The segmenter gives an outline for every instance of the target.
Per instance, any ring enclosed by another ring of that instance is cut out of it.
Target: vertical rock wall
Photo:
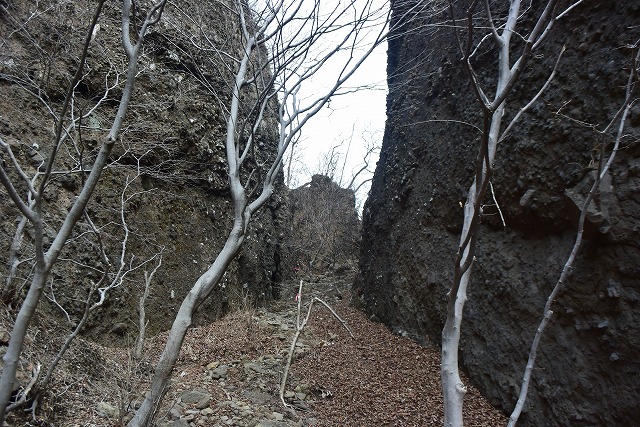
[[[151,333],[169,327],[186,292],[220,252],[232,224],[232,205],[228,185],[225,151],[226,109],[229,102],[235,64],[224,64],[217,53],[196,48],[210,42],[219,50],[233,54],[240,51],[240,35],[233,5],[207,1],[190,4],[168,5],[160,22],[152,28],[144,43],[132,102],[111,160],[88,207],[88,213],[100,231],[113,274],[118,267],[123,236],[121,195],[128,200],[122,211],[130,231],[125,260],[128,268],[162,252],[163,262],[153,280],[146,310]],[[51,150],[53,120],[45,104],[58,113],[96,2],[76,2],[69,0],[34,2],[16,0],[0,4],[0,94],[3,100],[0,132],[30,176]],[[45,197],[46,247],[86,177],[78,165],[89,167],[115,115],[126,65],[120,34],[121,5],[108,3],[95,31],[83,77],[74,94],[74,115],[83,114],[102,98],[106,86],[113,86],[106,100],[67,139],[60,152],[56,172]],[[199,310],[198,321],[211,320],[250,301],[263,303],[277,295],[280,276],[279,242],[286,218],[281,181],[273,198],[253,220],[244,247],[217,290]],[[51,276],[51,284],[40,307],[57,316],[65,316],[52,299],[64,306],[74,322],[83,311],[88,287],[100,280],[105,267],[99,256],[97,238],[82,220]],[[104,309],[95,311],[85,330],[101,341],[131,343],[137,332],[137,301],[144,288],[144,270],[152,271],[158,258],[130,272],[106,300]],[[0,253],[7,254],[19,217],[4,188],[0,186]],[[16,280],[29,282],[32,237],[28,226],[19,258],[23,261]],[[277,141],[276,123],[268,117],[256,136],[258,144],[267,151]],[[0,274],[3,285],[8,269],[3,256]],[[254,159],[248,159],[248,168],[257,167]],[[140,16],[136,15],[134,25],[138,29]],[[7,158],[4,167],[11,169]]]
[[[507,123],[545,81],[563,44],[567,48],[552,85],[498,150],[493,187],[507,227],[503,226],[492,198],[485,200],[478,251],[463,324],[461,362],[471,381],[497,406],[510,412],[515,403],[526,359],[547,296],[557,280],[575,239],[579,204],[592,180],[595,153],[603,142],[610,148],[612,138],[600,136],[590,125],[602,130],[621,105],[630,63],[631,48],[640,37],[640,5],[619,0],[586,2],[557,24],[539,55],[532,61],[508,106]],[[476,155],[477,127],[481,124],[478,108],[459,62],[460,55],[452,31],[433,25],[449,15],[436,3],[389,41],[389,88],[385,137],[370,196],[364,208],[359,280],[354,284],[363,308],[373,316],[418,340],[439,342],[446,309],[446,293],[452,279],[453,264],[463,216],[462,207],[472,175],[472,162]],[[522,425],[549,426],[624,426],[640,416],[637,400],[640,389],[640,223],[640,107],[635,106],[626,124],[625,137],[609,174],[605,178],[586,225],[586,238],[571,275],[554,305],[554,315],[541,345]],[[483,70],[493,70],[494,54],[479,51],[475,64],[482,80],[488,77]],[[396,18],[413,2],[395,1],[391,3]]]

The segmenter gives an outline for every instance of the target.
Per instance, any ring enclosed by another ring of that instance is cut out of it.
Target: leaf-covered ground
[[[295,329],[297,283],[284,284],[282,298],[268,309],[249,309],[231,314],[212,324],[193,328],[188,335],[174,373],[173,383],[156,418],[156,425],[164,427],[208,426],[280,427],[291,426],[442,426],[443,415],[439,368],[439,352],[433,348],[424,348],[412,341],[392,333],[383,325],[369,321],[365,314],[350,306],[349,284],[324,278],[306,286],[303,292],[303,308],[315,295],[329,303],[344,320],[355,335],[353,340],[341,323],[319,304],[315,306],[308,325],[301,337],[288,380],[286,399],[291,408],[284,408],[278,397],[282,371]],[[54,382],[34,412],[11,416],[10,425],[69,426],[118,426],[127,422],[140,399],[167,334],[161,334],[147,341],[145,358],[137,362],[132,360],[128,351],[80,341],[72,348]],[[471,385],[465,401],[465,426],[480,426],[506,425],[506,418],[486,402]],[[52,334],[55,325],[40,321],[37,327]],[[34,360],[45,357],[41,350],[26,353]],[[56,347],[52,341],[47,347]]]

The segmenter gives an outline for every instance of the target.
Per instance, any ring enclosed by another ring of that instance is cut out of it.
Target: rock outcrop
[[[515,403],[529,349],[547,296],[558,278],[575,239],[579,207],[593,178],[594,163],[600,143],[611,149],[612,138],[598,133],[613,117],[622,104],[634,44],[639,40],[640,6],[620,0],[588,2],[574,10],[554,28],[539,56],[534,59],[508,103],[507,122],[544,83],[563,44],[567,47],[551,86],[498,149],[493,181],[495,200],[488,196],[483,212],[477,256],[462,329],[461,362],[471,381],[497,406],[511,412]],[[461,64],[454,33],[433,24],[442,17],[430,10],[390,40],[388,64],[389,81],[388,116],[383,147],[364,214],[359,277],[355,285],[363,308],[374,317],[420,341],[439,341],[446,311],[446,292],[452,281],[454,260],[463,216],[462,207],[471,179],[480,114]],[[640,234],[640,110],[636,105],[631,112],[617,158],[600,186],[600,193],[587,216],[585,240],[570,276],[553,306],[554,314],[541,346],[523,419],[524,425],[549,426],[623,426],[640,416],[637,397],[640,393]],[[481,50],[473,63],[483,83],[496,55]],[[392,2],[396,19],[411,2]]]
[[[287,276],[295,277],[308,273],[324,273],[329,272],[340,274],[353,271],[358,253],[359,228],[360,222],[355,207],[355,193],[351,190],[342,188],[329,177],[315,174],[310,182],[298,188],[289,191],[289,204],[290,212],[289,231],[286,239],[287,267]]]
[[[123,217],[129,229],[124,271],[131,270],[109,296],[100,315],[93,315],[86,328],[94,337],[108,341],[130,342],[137,332],[137,301],[144,288],[144,271],[151,272],[162,253],[162,266],[154,277],[146,309],[150,332],[168,328],[186,292],[206,269],[222,247],[232,224],[232,205],[228,185],[224,140],[233,67],[227,67],[216,53],[207,54],[197,47],[210,40],[220,51],[237,52],[240,48],[233,11],[219,2],[204,2],[167,7],[160,22],[150,30],[144,44],[134,93],[121,136],[87,210],[101,237],[91,230],[87,222],[82,220],[53,273],[41,308],[62,317],[61,304],[74,322],[84,309],[88,288],[99,281],[106,266],[99,249],[104,247],[113,273],[119,268],[123,236]],[[27,1],[2,2],[0,13],[0,30],[3,42],[0,57],[0,93],[3,99],[0,132],[31,176],[51,150],[53,114],[57,114],[73,72],[94,4],[65,1],[39,6]],[[85,114],[100,101],[100,106],[78,125],[62,145],[53,181],[46,191],[47,246],[87,176],[81,169],[89,167],[113,119],[122,88],[126,62],[120,35],[120,7],[106,7],[94,32],[84,75],[76,88],[72,106],[75,116]],[[198,321],[211,320],[250,300],[264,303],[277,295],[280,276],[279,251],[285,199],[282,181],[272,199],[253,220],[242,251],[230,267],[219,288],[199,311]],[[15,233],[18,215],[3,188],[0,192],[0,253],[7,254]],[[22,261],[15,281],[29,281],[32,238],[28,226],[17,258]],[[267,118],[255,137],[261,147],[277,139],[275,122]],[[248,171],[269,158],[248,159]],[[140,24],[138,14],[132,24],[137,31]],[[7,266],[1,266],[3,285]],[[12,168],[8,159],[3,157],[7,169]]]

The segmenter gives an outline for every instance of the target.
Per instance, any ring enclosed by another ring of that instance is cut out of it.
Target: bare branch
[[[300,320],[303,296],[303,280],[300,280],[299,290],[296,297],[298,305],[296,315],[296,331],[292,340],[283,372],[279,391],[279,395],[281,402],[285,408],[292,408],[285,400],[284,396],[290,368],[295,352],[296,345],[300,335],[310,319],[314,303],[318,302],[327,308],[330,312],[343,326],[354,340],[356,339],[354,335],[346,323],[335,311],[329,304],[319,298],[314,297],[308,306],[306,315],[302,321]]]
[[[508,135],[511,130],[514,126],[519,120],[525,112],[527,112],[530,107],[537,102],[540,97],[546,90],[554,78],[559,64],[563,54],[567,48],[564,45],[559,54],[553,69],[551,73],[543,85],[533,98],[522,108],[518,112],[514,117],[506,128],[502,133],[500,137],[498,142],[503,141]]]
[[[493,101],[489,107],[490,110],[495,111],[504,101],[511,91],[516,82],[519,78],[526,64],[530,58],[532,52],[537,45],[536,43],[540,40],[541,35],[545,34],[544,30],[552,19],[552,14],[558,0],[549,0],[526,41],[522,53],[511,68],[503,71],[503,78],[507,80],[498,85],[499,88]],[[507,61],[505,65],[508,67],[508,54]],[[511,34],[509,31],[507,34]]]
[[[74,89],[81,76],[90,43],[93,37],[95,25],[100,14],[104,0],[99,0],[80,53],[80,61],[67,92],[56,126],[53,149],[50,155],[37,192],[34,196],[34,214],[30,214],[15,192],[14,200],[22,212],[32,221],[35,251],[35,268],[30,287],[17,315],[5,355],[3,369],[0,379],[0,425],[4,422],[9,401],[17,369],[17,365],[23,346],[27,330],[43,292],[44,287],[53,266],[70,236],[76,224],[82,216],[91,196],[97,185],[104,167],[108,163],[110,154],[123,122],[125,114],[130,102],[136,71],[139,49],[149,26],[157,22],[163,9],[166,0],[162,0],[153,7],[147,16],[139,34],[139,38],[132,55],[128,55],[129,59],[127,79],[116,116],[108,136],[102,145],[89,175],[46,253],[44,249],[44,226],[41,213],[42,207],[42,196],[53,170],[53,164],[63,136],[64,122],[68,109],[72,102]],[[0,168],[0,179],[6,184],[8,178],[3,168]],[[128,29],[128,12],[123,18],[123,28]],[[128,34],[124,37],[128,40]],[[130,5],[129,0],[125,2]]]
[[[604,164],[605,148],[606,144],[602,143],[600,153],[599,166],[595,176],[594,182],[582,206],[581,212],[578,223],[576,239],[570,254],[564,266],[559,278],[547,299],[543,312],[543,317],[538,327],[531,346],[528,360],[525,369],[519,396],[517,403],[509,419],[508,427],[515,427],[524,406],[528,392],[530,380],[534,369],[537,354],[537,350],[546,327],[553,314],[552,306],[556,299],[558,294],[570,272],[581,245],[584,231],[584,225],[589,206],[594,198],[599,188],[601,180],[607,172],[616,155],[623,132],[627,116],[633,104],[628,103],[624,108],[620,121],[618,131],[612,151],[607,160],[606,164]]]
[[[250,26],[245,5],[239,0],[234,3],[242,45],[235,54],[233,83],[229,87],[229,98],[225,150],[227,156],[229,185],[234,207],[233,225],[224,246],[210,267],[195,283],[184,299],[173,324],[152,380],[149,393],[128,426],[135,427],[146,425],[161,398],[179,353],[180,347],[195,311],[211,293],[242,246],[253,215],[268,201],[274,191],[288,146],[297,139],[302,127],[330,101],[386,36],[388,11],[374,11],[368,2],[358,11],[354,1],[324,10],[322,2],[307,3],[299,0],[281,0],[261,6],[257,12],[257,18]],[[264,166],[255,158],[257,168],[249,173],[250,179],[256,179],[262,188],[254,194],[241,179],[243,169],[254,150],[259,126],[268,114],[277,120],[279,132],[276,140],[264,144],[269,160]],[[307,97],[301,97],[302,89],[320,69],[336,70],[330,86]],[[362,34],[375,24],[379,19],[380,31],[375,34],[372,41],[356,53]],[[337,43],[325,51],[316,50],[316,46],[325,36],[339,34]],[[335,57],[340,52],[348,52],[344,60],[336,66]]]
[[[64,121],[70,104],[73,97],[74,91],[83,74],[87,56],[89,52],[89,46],[91,42],[94,29],[101,14],[103,5],[106,0],[99,0],[99,1],[93,16],[86,35],[84,45],[81,51],[79,63],[69,85],[56,125],[53,146],[46,163],[40,185],[38,189],[38,194],[43,194],[45,188],[49,181],[49,178],[62,140],[64,125]]]
[[[27,399],[31,390],[37,381],[40,373],[41,368],[41,364],[37,363],[35,367],[32,370],[32,374],[28,384],[18,393],[18,399],[13,403],[7,407],[7,412],[10,412],[24,405],[27,401]]]
[[[144,282],[145,280],[144,290],[139,300],[139,317],[138,321],[139,331],[137,338],[134,345],[133,355],[134,359],[138,360],[141,359],[144,344],[146,328],[145,304],[150,292],[151,283],[155,274],[162,265],[162,250],[158,257],[158,262],[150,274],[145,269],[144,276]]]

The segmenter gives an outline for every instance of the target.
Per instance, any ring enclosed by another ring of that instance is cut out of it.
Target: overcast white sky
[[[377,132],[381,142],[386,116],[385,108],[386,94],[386,44],[379,47],[366,61],[353,78],[352,82],[367,86],[374,86],[370,89],[363,89],[356,92],[340,96],[332,99],[329,106],[325,108],[318,114],[303,128],[304,152],[307,165],[313,169],[320,154],[329,150],[332,145],[341,140],[349,137],[354,129],[354,141],[351,148],[349,163],[354,167],[361,162],[365,147],[363,147],[364,142],[359,138]]]
[[[361,86],[370,88],[332,98],[328,106],[310,120],[302,130],[302,139],[295,149],[303,166],[299,162],[296,169],[297,174],[292,181],[292,188],[310,181],[312,174],[319,172],[321,160],[324,154],[330,151],[332,146],[338,145],[340,141],[347,140],[353,135],[353,139],[349,148],[347,141],[338,149],[342,156],[347,156],[341,185],[347,186],[354,172],[361,168],[366,150],[367,141],[381,146],[386,117],[385,105],[387,88],[386,81],[386,42],[377,48],[347,83],[348,87]],[[368,191],[368,185],[358,193],[359,202],[363,203]],[[314,85],[322,86],[322,76],[318,76]],[[312,94],[315,86],[311,85],[303,89]],[[372,173],[359,178],[356,185],[364,179],[371,178]],[[371,160],[370,169],[374,170],[377,156]],[[341,177],[336,176],[336,181]]]

